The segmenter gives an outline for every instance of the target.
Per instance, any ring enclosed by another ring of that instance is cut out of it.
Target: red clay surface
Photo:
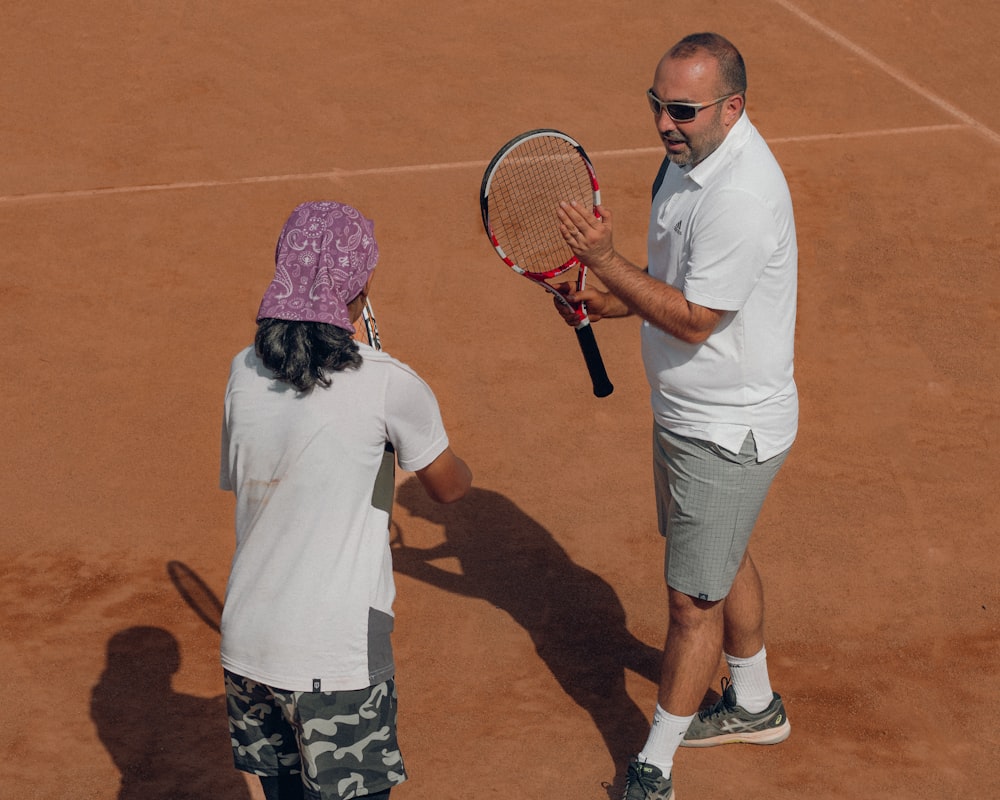
[[[617,391],[604,401],[591,397],[577,346],[541,292],[506,272],[482,236],[476,195],[484,164],[500,144],[525,129],[549,125],[577,135],[593,156],[623,253],[642,261],[649,183],[660,155],[642,94],[663,49],[692,30],[719,30],[741,46],[750,68],[749,112],[785,167],[795,199],[802,259],[796,371],[803,403],[800,437],[767,505],[753,546],[767,586],[771,679],[786,698],[794,735],[778,748],[729,747],[678,753],[674,780],[679,798],[998,798],[998,501],[998,213],[1000,142],[998,5],[990,0],[804,0],[602,3],[304,3],[108,3],[8,3],[0,44],[3,158],[0,162],[4,393],[2,661],[7,688],[0,795],[13,798],[255,798],[257,790],[230,767],[215,631],[192,609],[193,575],[221,597],[232,551],[232,499],[215,488],[221,403],[230,357],[252,339],[255,307],[271,275],[273,243],[287,212],[305,198],[350,201],[375,219],[383,254],[373,297],[387,350],[417,368],[437,390],[455,447],[475,468],[477,491],[459,507],[432,508],[402,476],[396,512],[401,739],[412,780],[393,794],[403,800],[479,797],[596,798],[643,739],[655,701],[654,669],[666,619],[647,450],[650,422],[635,323],[599,323],[596,332]]]

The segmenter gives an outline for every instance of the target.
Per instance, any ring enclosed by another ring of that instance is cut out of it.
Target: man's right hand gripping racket
[[[488,165],[482,181],[480,199],[483,222],[489,239],[501,259],[515,272],[531,280],[551,293],[574,312],[577,337],[592,379],[594,396],[603,397],[611,394],[614,387],[608,378],[584,304],[572,304],[546,281],[577,267],[577,292],[585,287],[587,269],[569,249],[559,231],[556,209],[561,201],[574,201],[594,209],[600,204],[600,193],[594,169],[581,145],[564,133],[550,129],[537,129],[519,135],[503,146]]]

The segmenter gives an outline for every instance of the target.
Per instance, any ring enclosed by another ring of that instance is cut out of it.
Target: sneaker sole
[[[733,743],[742,743],[762,745],[771,745],[780,743],[786,740],[790,734],[790,725],[786,720],[782,725],[762,731],[744,732],[736,732],[728,734],[722,734],[709,738],[690,740],[685,739],[681,741],[681,746],[688,747],[709,747]]]

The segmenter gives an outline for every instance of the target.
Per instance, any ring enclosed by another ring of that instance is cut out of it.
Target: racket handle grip
[[[608,377],[596,340],[592,327],[588,321],[575,329],[577,338],[592,380],[593,392],[596,397],[605,397],[611,394],[615,388]]]

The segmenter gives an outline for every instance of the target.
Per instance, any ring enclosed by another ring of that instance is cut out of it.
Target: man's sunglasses
[[[695,119],[699,111],[718,104],[737,93],[731,93],[718,98],[710,102],[704,103],[666,102],[658,98],[651,87],[646,93],[650,108],[657,117],[664,112],[675,122],[689,122]]]

